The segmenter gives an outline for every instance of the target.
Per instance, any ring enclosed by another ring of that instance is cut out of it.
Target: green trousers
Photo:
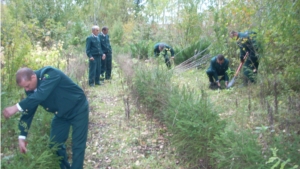
[[[52,146],[57,143],[59,148],[57,154],[62,157],[60,164],[60,169],[83,169],[85,151],[88,131],[89,111],[88,102],[86,101],[82,101],[75,106],[73,110],[63,117],[59,117],[55,116],[52,120],[51,127],[51,131],[50,135]],[[72,125],[72,166],[68,161],[68,157],[66,151],[65,142],[67,141],[70,129]]]
[[[258,59],[256,58],[258,57],[251,57],[253,58],[248,58],[245,63],[243,67],[243,73],[245,77],[245,81],[243,82],[248,83],[250,81],[251,83],[255,83],[256,81],[256,77],[258,69],[259,63]],[[256,72],[253,72],[254,69],[256,69]]]
[[[101,64],[102,56],[98,55],[97,56],[93,56],[94,60],[93,61],[89,60],[89,85],[92,86],[95,84],[100,84],[100,78],[101,68]]]
[[[111,79],[112,63],[112,53],[106,53],[105,52],[106,56],[105,60],[102,60],[101,63],[101,74],[103,75],[105,72],[105,78],[106,80]]]

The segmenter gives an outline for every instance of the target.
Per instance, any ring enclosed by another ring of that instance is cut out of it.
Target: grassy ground
[[[262,115],[265,116],[268,112],[264,112],[263,108],[259,103],[260,101],[258,96],[259,94],[259,85],[250,85],[247,87],[243,86],[241,80],[241,74],[232,88],[228,89],[222,89],[212,90],[208,88],[209,84],[208,78],[205,72],[205,69],[193,69],[180,74],[175,75],[172,82],[181,86],[185,85],[198,91],[204,90],[207,94],[209,96],[209,100],[213,103],[215,109],[220,113],[219,115],[224,118],[229,120],[230,123],[236,123],[242,126],[247,128],[251,128],[259,124],[264,125],[265,123],[261,117]],[[224,88],[224,82],[221,82],[222,87]],[[245,117],[249,117],[249,119],[245,119]]]
[[[124,77],[118,67],[113,67],[113,78],[109,81],[105,81],[104,85],[93,88],[88,88],[86,92],[88,96],[90,105],[90,122],[88,140],[86,154],[85,168],[89,169],[96,168],[120,168],[124,169],[128,168],[145,169],[161,168],[165,169],[168,168],[172,169],[181,168],[176,158],[165,137],[166,133],[164,130],[164,126],[155,121],[155,119],[146,116],[141,110],[137,110],[133,105],[134,100],[128,95],[128,87],[124,82]],[[126,113],[127,103],[128,98],[130,113]]]
[[[153,168],[186,168],[179,163],[180,159],[174,153],[166,138],[165,127],[152,118],[147,116],[143,109],[136,109],[134,98],[131,98],[127,82],[132,70],[133,65],[131,60],[126,63],[122,60],[123,64],[119,66],[115,65],[113,72],[113,78],[109,81],[105,81],[104,85],[93,88],[87,88],[86,91],[89,99],[91,112],[90,113],[90,120],[89,137],[87,145],[86,154],[85,168],[142,168],[140,169]],[[237,97],[239,92],[232,90],[208,90],[208,85],[207,78],[203,70],[194,69],[180,74],[175,74],[172,79],[172,83],[177,84],[181,86],[185,85],[198,91],[205,90],[211,98],[211,101],[217,104],[215,108],[221,111],[226,110],[222,116],[231,116],[234,111],[232,105],[236,106],[233,100]],[[126,100],[129,99],[129,105],[130,115],[126,110]]]
[[[145,110],[136,108],[136,99],[130,95],[130,86],[128,82],[131,77],[134,73],[132,68],[134,66],[131,60],[121,60],[119,65],[115,64],[113,71],[113,79],[105,82],[103,86],[92,88],[87,88],[87,94],[89,99],[91,111],[90,114],[90,127],[86,153],[85,168],[120,168],[147,169],[158,168],[167,169],[186,168],[180,161],[180,157],[175,154],[166,138],[168,134],[164,126],[151,117],[147,117]],[[285,105],[281,103],[288,97],[283,94],[278,95],[277,104],[274,101],[274,96],[271,94],[266,97],[261,93],[265,92],[260,88],[259,82],[257,85],[243,86],[239,77],[232,89],[212,90],[208,89],[208,79],[204,69],[194,69],[178,74],[174,74],[172,78],[173,85],[186,86],[193,89],[201,95],[201,90],[205,91],[220,116],[227,121],[227,130],[234,130],[237,126],[239,130],[246,129],[251,129],[254,133],[257,128],[265,126],[270,126],[270,113],[266,107],[267,103],[273,108],[278,104],[278,109],[284,112]],[[260,144],[266,149],[264,140],[260,140]],[[257,138],[262,138],[262,135],[257,135]],[[275,126],[275,130],[282,130]]]
[[[113,74],[113,79],[105,82],[103,86],[98,86],[94,88],[87,87],[83,87],[88,97],[90,105],[90,120],[88,138],[85,160],[85,169],[153,169],[188,169],[181,161],[182,158],[176,154],[174,149],[171,144],[167,139],[168,133],[166,127],[147,115],[147,111],[140,106],[136,106],[138,100],[130,94],[132,76],[134,76],[134,69],[136,60],[129,59],[129,57],[121,56],[122,60],[118,60],[118,64],[114,63]],[[218,90],[212,90],[208,89],[208,80],[204,69],[195,69],[184,72],[180,74],[174,74],[171,80],[174,85],[185,86],[194,89],[195,93],[200,95],[202,89],[208,95],[210,101],[221,117],[227,121],[226,130],[236,131],[237,130],[249,129],[253,131],[253,135],[258,141],[262,145],[263,151],[270,151],[269,143],[265,140],[269,135],[266,131],[273,121],[275,133],[291,133],[295,131],[299,131],[299,125],[296,116],[291,116],[300,112],[299,93],[282,93],[275,94],[272,88],[272,82],[268,87],[262,86],[260,81],[257,85],[251,85],[247,87],[241,85],[241,81],[239,78],[234,87],[230,89]],[[42,154],[47,143],[48,137],[39,138],[43,141],[36,140],[39,147],[34,145],[35,140],[49,131],[50,118],[51,114],[38,113],[36,119],[31,128],[35,134],[30,137],[29,149],[34,148],[39,151],[34,154]],[[18,149],[16,138],[4,137],[6,133],[17,131],[17,125],[18,117],[14,120],[6,121],[2,118],[2,143],[11,143],[6,145],[1,145],[2,151],[1,158],[11,157]],[[270,112],[275,113],[276,106],[278,111],[271,120]],[[32,159],[26,159],[27,164],[30,165]],[[70,146],[68,146],[68,153],[71,153]],[[69,138],[67,145],[72,144]],[[39,125],[45,125],[42,130]],[[21,161],[19,165],[24,165]],[[285,120],[283,124],[281,119]],[[11,135],[16,136],[14,132]],[[161,60],[164,67],[163,60]]]

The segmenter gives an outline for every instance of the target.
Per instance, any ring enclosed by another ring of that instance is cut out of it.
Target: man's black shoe
[[[210,82],[209,87],[209,88],[214,90],[218,88],[218,86],[216,82]]]

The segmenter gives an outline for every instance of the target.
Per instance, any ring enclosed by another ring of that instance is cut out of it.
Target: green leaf
[[[290,159],[289,159],[285,161],[281,164],[281,165],[280,169],[284,169],[284,167],[289,161],[290,163]]]
[[[280,162],[281,162],[279,158],[278,161],[270,168],[272,169],[277,168],[275,167],[279,166]]]
[[[278,157],[270,157],[268,161],[267,160],[266,164],[274,162],[277,158],[278,160]]]

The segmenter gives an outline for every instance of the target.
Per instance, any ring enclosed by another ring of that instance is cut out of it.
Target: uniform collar
[[[37,71],[35,73],[37,77],[37,85],[35,90],[34,88],[34,92],[36,92],[38,87],[39,87],[41,80],[42,80],[40,75],[41,73]]]

